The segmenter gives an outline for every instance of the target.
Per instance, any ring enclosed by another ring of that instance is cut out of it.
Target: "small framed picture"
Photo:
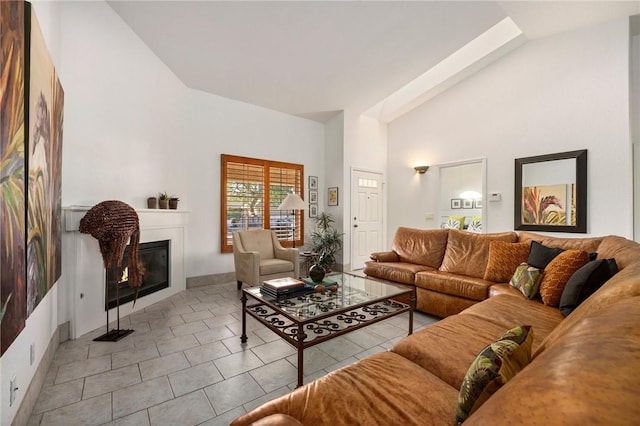
[[[478,199],[474,200],[474,208],[479,209],[481,209],[483,207],[482,203],[482,199]]]
[[[309,203],[312,204],[317,204],[318,200],[318,192],[314,190],[310,190],[309,193]]]
[[[310,204],[309,207],[309,217],[311,218],[315,218],[318,216],[317,205]]]
[[[455,199],[451,199],[451,209],[461,209],[462,207],[462,200],[457,198]]]
[[[332,187],[328,188],[328,205],[331,206],[337,206],[339,205],[338,194],[338,187]]]
[[[465,209],[469,209],[473,208],[473,200],[469,199],[463,199],[463,208]]]
[[[318,177],[316,176],[310,176],[308,177],[309,185],[309,189],[312,190],[317,190],[318,188]]]

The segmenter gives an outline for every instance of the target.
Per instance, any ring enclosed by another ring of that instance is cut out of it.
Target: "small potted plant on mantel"
[[[162,209],[168,209],[169,205],[169,200],[170,196],[165,192],[161,192],[159,196],[159,208]]]
[[[156,209],[157,207],[157,199],[154,195],[154,197],[148,197],[147,200],[147,205],[148,209]]]
[[[169,209],[177,209],[179,200],[179,198],[175,196],[170,196],[169,199]]]

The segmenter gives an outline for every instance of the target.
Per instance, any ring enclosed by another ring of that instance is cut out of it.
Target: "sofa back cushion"
[[[401,262],[411,263],[438,268],[442,262],[447,244],[449,229],[426,230],[402,227],[398,227],[393,241],[392,250],[397,253]]]
[[[485,234],[478,234],[455,230],[449,230],[449,234],[442,264],[439,269],[448,272],[479,278],[483,278],[487,265],[489,253],[489,242],[497,240],[512,243],[517,241],[517,234],[512,232]]]
[[[606,236],[598,248],[598,259],[607,259],[614,258],[620,271],[632,263],[636,263],[640,261],[640,244],[622,237],[616,236]]]
[[[605,237],[573,238],[561,238],[546,236],[529,232],[523,231],[518,233],[518,241],[522,242],[527,241],[529,242],[536,241],[550,248],[560,248],[566,250],[570,249],[581,250],[591,253],[598,251],[600,245],[604,238]]]

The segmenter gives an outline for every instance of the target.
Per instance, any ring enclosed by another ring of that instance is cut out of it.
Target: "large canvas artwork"
[[[0,312],[1,332],[0,353],[4,353],[25,325],[26,289],[25,250],[25,84],[25,71],[24,54],[25,50],[24,3],[16,1],[1,1],[0,6],[0,26],[1,30],[0,53],[1,63],[0,86],[0,275]]]
[[[63,92],[35,15],[31,9],[29,96],[29,128],[27,146],[28,150],[27,263],[27,317],[31,314],[41,300],[61,275],[61,185],[63,102]]]

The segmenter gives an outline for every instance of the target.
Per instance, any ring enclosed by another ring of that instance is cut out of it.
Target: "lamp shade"
[[[306,208],[306,204],[297,194],[293,193],[289,193],[283,201],[278,208],[278,210],[302,210]]]

